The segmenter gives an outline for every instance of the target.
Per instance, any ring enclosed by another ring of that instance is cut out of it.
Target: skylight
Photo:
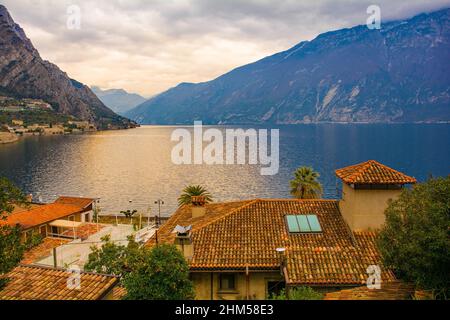
[[[319,222],[317,215],[286,215],[286,222],[290,233],[316,233],[323,232]]]

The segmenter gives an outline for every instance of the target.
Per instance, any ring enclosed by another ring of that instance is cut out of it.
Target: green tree
[[[21,242],[21,228],[18,226],[10,226],[5,224],[0,221],[0,276],[8,272],[16,266],[20,261],[27,246]],[[0,220],[7,220],[8,215],[12,213],[14,209],[14,205],[19,205],[26,206],[27,204],[26,198],[21,191],[8,180],[5,178],[0,178]],[[3,278],[0,282],[0,288],[4,285],[5,281]]]
[[[91,246],[91,252],[88,257],[88,261],[84,267],[85,270],[99,273],[116,275],[121,277],[135,269],[137,264],[143,259],[142,257],[143,253],[138,244],[134,240],[132,236],[128,238],[128,243],[126,246],[113,243],[109,234],[100,239],[104,242],[100,248],[96,246]]]
[[[386,211],[386,222],[378,236],[377,243],[385,265],[394,270],[398,277],[407,281],[413,281],[420,289],[432,290],[436,298],[448,298],[450,283],[450,177],[445,178],[431,179],[425,183],[416,185],[413,189],[404,189],[397,201],[391,201]]]
[[[194,297],[193,285],[189,278],[189,272],[188,264],[179,250],[174,245],[162,245],[149,249],[145,247],[140,247],[130,236],[128,246],[115,244],[111,241],[109,235],[101,239],[105,242],[100,248],[93,246],[89,255],[88,261],[83,268],[88,271],[106,274],[113,274],[121,277],[121,281],[127,291],[127,295],[124,299],[133,300],[169,300],[190,299]]]
[[[126,218],[131,218],[139,211],[135,210],[128,210],[124,211],[120,211],[121,214],[125,215]]]
[[[143,263],[137,264],[137,268],[129,274],[125,276],[123,283],[127,291],[127,294],[124,299],[129,300],[180,300],[193,299],[195,295],[192,282],[189,279],[189,268],[187,263],[181,252],[173,245],[164,244],[153,247],[145,256]]]
[[[202,186],[198,185],[191,185],[186,187],[183,191],[183,192],[178,199],[178,203],[180,207],[184,205],[188,205],[192,203],[192,197],[195,196],[201,196],[205,197],[206,204],[207,203],[212,202],[212,197],[210,193]]]
[[[290,289],[289,294],[289,299],[288,298],[284,289],[277,295],[273,295],[268,299],[272,300],[321,300],[323,299],[323,294],[319,292],[316,291],[310,287],[297,287],[299,288],[294,288]]]
[[[7,178],[1,177],[0,180],[0,213],[2,218],[5,219],[7,215],[11,214],[14,209],[14,205],[27,205],[27,201],[25,196],[20,189],[11,183]]]
[[[298,199],[316,199],[321,197],[322,193],[322,187],[320,183],[317,179],[321,176],[310,167],[299,167],[294,173],[294,179],[290,181],[291,195]]]

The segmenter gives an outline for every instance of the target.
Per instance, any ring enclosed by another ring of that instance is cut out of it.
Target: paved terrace
[[[91,247],[94,246],[101,247],[102,243],[101,238],[107,235],[110,235],[111,241],[121,245],[128,245],[127,237],[136,233],[131,225],[120,225],[116,226],[112,225],[103,225],[103,227],[97,232],[88,236],[83,239],[78,239],[64,244],[56,248],[56,258],[58,267],[67,267],[71,265],[76,265],[82,269],[85,264],[88,260],[88,257],[91,252]],[[53,254],[52,254],[36,262],[37,265],[54,266],[54,261]],[[137,232],[140,233],[148,233],[151,237],[155,231],[151,227],[147,230]]]

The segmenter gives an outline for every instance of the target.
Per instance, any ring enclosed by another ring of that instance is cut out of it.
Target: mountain
[[[422,14],[408,20],[383,23],[381,30],[369,30],[366,25],[325,33],[310,41],[305,41],[288,50],[238,68],[209,82],[195,84],[183,83],[153,98],[125,114],[141,123],[156,124],[192,124],[194,120],[201,120],[209,124],[252,124],[265,123],[288,124],[318,122],[427,122],[450,121],[450,8],[427,14]]]
[[[129,127],[135,125],[131,121],[116,114],[104,105],[87,86],[75,80],[71,79],[55,65],[42,59],[21,27],[15,23],[5,7],[0,4],[0,92],[9,94],[15,97],[41,99],[49,103],[57,113],[74,116],[79,119],[91,121],[97,125],[100,129]]]
[[[147,99],[137,94],[129,93],[122,89],[116,89],[102,90],[98,87],[94,86],[91,89],[101,101],[115,112],[119,114],[123,114],[146,101]]]

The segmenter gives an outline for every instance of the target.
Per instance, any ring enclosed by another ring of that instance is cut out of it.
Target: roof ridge
[[[376,163],[386,169],[393,171],[398,174],[405,176],[409,178],[415,179],[415,177],[410,176],[403,173],[393,168],[389,167],[388,166],[381,163],[375,161]]]
[[[354,165],[357,167],[359,166],[359,168],[356,168],[356,172],[353,172],[355,173],[348,175],[352,177],[359,176],[361,176],[366,170],[370,168],[370,167],[374,162],[377,163],[375,160],[369,160],[363,163],[358,165],[359,164]]]
[[[340,200],[336,199],[302,199],[290,198],[292,199],[286,198],[259,198],[255,200],[267,202],[289,202],[293,201],[298,202],[315,202],[313,201],[322,202],[337,202]]]
[[[70,198],[79,199],[96,200],[100,198],[96,197],[98,198],[89,197],[75,196],[62,195],[59,195],[57,199],[62,198]]]
[[[54,267],[46,265],[32,264],[20,264],[16,267],[20,267],[34,269],[42,269],[56,271],[61,271],[68,272],[68,269],[61,267]],[[91,275],[98,276],[102,276],[110,278],[119,278],[118,276],[111,274],[107,274],[91,272],[80,270],[81,274]]]
[[[197,228],[193,227],[196,230],[200,230],[208,226],[234,214],[240,210],[256,203],[262,200],[260,199],[253,199],[255,200],[250,200],[246,203],[239,207],[234,209],[229,212],[222,215],[211,220],[206,222],[206,223],[199,226]]]
[[[336,176],[342,180],[347,183],[364,183],[364,179],[369,179],[368,183],[373,183],[373,178],[379,179],[378,183],[383,183],[383,179],[388,184],[396,183],[405,184],[415,183],[417,182],[416,178],[407,175],[399,171],[379,162],[375,160],[368,160],[368,161],[338,169],[335,170]]]

